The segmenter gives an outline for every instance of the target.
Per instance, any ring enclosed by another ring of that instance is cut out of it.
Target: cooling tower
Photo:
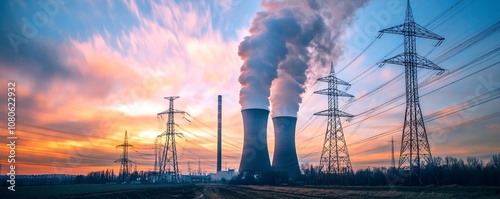
[[[289,178],[295,179],[300,176],[300,171],[296,152],[295,143],[295,133],[297,117],[281,116],[272,118],[273,123],[274,127],[275,141],[275,146],[273,159],[272,166],[273,170],[281,172],[286,172]]]
[[[267,123],[268,119],[269,111],[264,109],[243,109],[242,113],[244,129],[244,143],[242,152],[242,156],[239,169],[240,173],[243,172],[263,172],[270,171],[271,169],[270,161],[267,144]]]

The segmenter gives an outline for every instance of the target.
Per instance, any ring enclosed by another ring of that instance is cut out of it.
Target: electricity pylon
[[[164,114],[167,114],[168,118],[166,126],[166,131],[164,131],[165,137],[164,147],[161,154],[160,158],[159,167],[159,172],[160,178],[165,178],[169,182],[179,182],[180,179],[178,165],[176,149],[175,137],[182,134],[175,131],[174,114],[179,113],[184,114],[184,111],[175,110],[173,100],[180,98],[177,96],[173,96],[169,97],[163,97],[169,100],[169,109],[165,111],[158,113],[157,116],[160,117]]]
[[[154,171],[154,172],[158,172],[160,159],[160,147],[164,146],[159,142],[161,141],[163,136],[165,136],[165,133],[163,133],[159,135],[155,138],[155,144],[153,150],[154,148],[155,154]]]
[[[128,158],[128,148],[131,147],[133,148],[133,145],[128,144],[128,140],[127,131],[125,131],[124,143],[120,145],[117,145],[116,148],[123,148],[123,151],[120,159],[119,159],[114,162],[120,162],[120,172],[119,174],[122,178],[122,182],[125,182],[127,177],[130,173],[129,172],[129,165],[132,161]]]
[[[411,176],[418,175],[421,183],[421,161],[425,160],[429,165],[433,165],[433,161],[421,109],[419,101],[418,87],[417,68],[429,69],[434,70],[439,70],[438,75],[442,74],[444,70],[426,58],[417,54],[416,49],[416,37],[438,40],[436,46],[441,44],[444,38],[434,33],[422,26],[414,22],[410,1],[408,0],[404,24],[399,25],[381,30],[377,38],[381,37],[383,33],[399,34],[404,36],[404,53],[400,54],[388,59],[382,61],[380,67],[385,63],[402,65],[405,66],[406,102],[406,109],[404,125],[402,137],[399,162],[398,169],[409,170]]]
[[[352,174],[352,168],[340,118],[343,117],[353,117],[353,115],[344,112],[339,109],[338,97],[353,97],[353,96],[343,91],[337,89],[337,85],[343,85],[350,86],[350,84],[336,77],[335,78],[335,73],[332,62],[330,75],[325,77],[320,78],[316,81],[328,82],[328,88],[316,91],[314,93],[328,96],[328,109],[314,114],[320,116],[328,116],[324,143],[320,160],[320,170],[325,174],[338,174],[336,175]]]
[[[394,140],[392,136],[391,138],[391,142],[390,140],[391,144],[391,167],[393,168],[397,167],[394,165],[396,165],[395,163],[394,148],[394,142],[397,142],[395,141]]]

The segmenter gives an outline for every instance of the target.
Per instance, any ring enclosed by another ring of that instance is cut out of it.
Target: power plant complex
[[[259,21],[260,25],[265,26],[269,25],[265,31],[245,38],[239,47],[239,54],[243,60],[239,81],[241,85],[240,96],[241,112],[243,128],[243,139],[239,169],[239,173],[245,175],[286,175],[287,179],[295,180],[301,177],[296,145],[296,135],[297,115],[305,88],[306,75],[310,57],[306,54],[309,43],[316,42],[312,39],[296,42],[307,37],[303,35],[312,30],[287,34],[281,30],[275,31],[265,20],[281,17],[270,14],[264,21]],[[380,63],[399,64],[405,66],[406,80],[406,111],[398,169],[408,170],[413,177],[421,176],[421,162],[425,161],[432,165],[432,158],[418,96],[417,68],[432,69],[442,71],[440,67],[416,53],[415,37],[435,39],[440,43],[445,39],[414,23],[410,2],[408,0],[405,24],[382,30],[379,34],[386,33],[400,34],[405,37],[405,52],[392,58],[384,60]],[[327,125],[319,163],[319,173],[328,176],[352,176],[353,171],[340,117],[356,117],[341,110],[338,97],[355,97],[339,89],[338,85],[347,86],[346,90],[352,85],[337,77],[332,62],[328,75],[317,79],[317,81],[327,83],[328,87],[312,93],[328,96],[328,108],[313,115],[327,117]],[[165,97],[169,102],[169,108],[157,116],[167,115],[166,130],[158,136],[155,145],[155,172],[159,173],[160,178],[170,182],[180,182],[175,140],[180,133],[175,130],[174,114],[188,114],[173,108],[173,101],[179,97]],[[216,173],[222,172],[222,95],[217,96],[217,150]],[[129,162],[127,152],[129,146],[125,133],[125,143],[118,146],[125,148],[121,158],[122,168],[120,172],[128,172]],[[268,123],[270,115],[274,132],[274,148],[272,161],[268,147]],[[274,40],[266,35],[285,34],[283,40]],[[392,146],[392,166],[397,167],[394,158],[394,146]],[[296,24],[306,27],[311,24]],[[273,48],[280,45],[284,49]],[[280,55],[279,49],[284,51]]]
[[[295,117],[281,116],[272,118],[274,128],[275,144],[272,166],[270,161],[267,140],[267,127],[269,111],[264,109],[246,109],[242,111],[244,130],[244,142],[241,160],[239,170],[240,173],[250,172],[251,173],[258,173],[274,171],[281,172],[285,172],[289,177],[294,179],[300,176],[300,172],[295,145],[295,131],[297,118]]]
[[[273,158],[272,165],[273,170],[280,172],[286,172],[289,178],[295,179],[299,177],[301,173],[299,167],[295,144],[295,134],[297,119],[296,117],[282,116],[272,118],[274,129],[275,141],[275,145]]]
[[[239,169],[240,173],[243,172],[266,172],[270,171],[271,167],[268,148],[267,143],[267,126],[269,111],[262,109],[246,109],[242,111],[244,131],[244,141],[241,160]]]

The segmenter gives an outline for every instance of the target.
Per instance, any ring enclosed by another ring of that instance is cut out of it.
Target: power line
[[[456,54],[447,53],[462,46],[462,44],[467,43],[466,47],[460,48],[462,50],[466,49],[470,47],[486,37],[477,38],[478,35],[488,35],[483,32],[487,32],[491,33],[491,31],[486,31],[489,29],[493,29],[498,28],[499,24],[494,24],[485,30],[473,36],[464,42],[455,46],[451,50],[447,50],[444,54],[448,56],[441,56],[441,61],[437,62],[438,64],[456,55]],[[492,54],[497,52],[499,49],[497,46],[497,48],[483,55],[476,58],[468,63],[463,65],[463,66],[453,70],[454,71],[446,70],[449,72],[436,78],[426,80],[426,81],[422,82],[422,88],[426,87],[430,84],[438,82],[441,80],[445,80],[451,78],[455,72],[459,71],[465,67],[470,65],[470,64],[489,56]],[[355,99],[352,103],[346,105],[343,109],[347,108],[347,107],[353,105],[351,104],[365,97],[378,91],[396,80],[401,79],[403,72],[395,78],[370,91],[366,94],[360,97]],[[397,97],[400,98],[405,95],[401,95]],[[475,40],[471,43],[472,38]]]
[[[420,96],[420,98],[421,98],[442,89],[455,83],[465,79],[494,66],[498,64],[500,62],[495,63],[487,66],[472,73],[468,75],[451,82],[444,85],[426,93]],[[377,110],[382,108],[388,105],[393,103],[404,96],[404,94],[402,94],[385,102],[379,105],[374,108],[369,109],[365,111],[355,115],[354,119],[355,119],[359,116],[367,113],[373,111],[373,109]],[[485,55],[479,57],[463,65],[463,66],[456,70],[448,74],[449,75],[453,74],[463,68],[467,66],[472,67],[480,65],[477,63],[479,59],[483,59],[495,52],[497,52],[500,48],[499,46],[498,48],[485,54]],[[401,103],[396,106],[393,107],[376,114],[366,118],[364,120],[368,119],[381,114],[382,113],[386,112],[404,104],[405,103]],[[428,83],[423,83],[421,88],[425,88],[431,85],[429,81]],[[350,125],[345,126],[345,128],[357,123],[356,121],[355,123],[351,123]]]
[[[373,41],[366,47],[353,59],[346,65],[336,73],[339,74],[345,69],[358,59],[362,54],[366,52],[366,50],[368,50],[373,44],[376,40],[377,39],[373,39]]]
[[[483,104],[496,99],[500,98],[500,89],[496,89],[480,96],[478,96],[465,102],[451,106],[445,108],[432,114],[427,116],[425,122],[429,122],[461,111]],[[381,133],[349,144],[351,146],[360,144],[380,138],[400,131],[403,128],[399,127],[398,128]],[[461,107],[460,109],[453,108],[455,107]],[[452,111],[451,109],[456,109]]]

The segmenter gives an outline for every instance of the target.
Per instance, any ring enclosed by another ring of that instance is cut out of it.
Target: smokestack
[[[242,157],[240,163],[239,172],[261,172],[270,171],[271,167],[267,144],[267,124],[269,113],[269,111],[264,109],[243,109],[242,113],[244,129],[244,143],[242,153]]]
[[[297,156],[295,144],[295,134],[297,117],[282,116],[277,117],[272,117],[274,127],[275,141],[275,145],[274,154],[273,158],[272,165],[273,170],[287,173],[289,178],[295,179],[301,175],[300,171]]]
[[[218,121],[217,140],[217,172],[220,172],[221,170],[221,144],[222,134],[221,129],[222,117],[221,119],[222,111],[222,96],[220,95],[218,95]]]

